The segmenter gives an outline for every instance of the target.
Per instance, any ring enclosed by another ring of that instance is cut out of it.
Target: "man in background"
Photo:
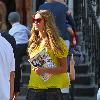
[[[58,28],[61,34],[60,35],[65,41],[67,45],[68,49],[70,46],[70,44],[75,45],[76,45],[76,38],[73,30],[72,29],[71,25],[69,25],[66,19],[66,17],[68,13],[68,7],[66,7],[66,5],[61,3],[56,0],[46,0],[46,2],[44,4],[40,5],[39,10],[48,10],[52,12],[55,18],[55,21]]]
[[[14,89],[15,95],[16,96],[19,94],[20,90],[20,84],[21,74],[21,70],[20,65],[22,61],[22,57],[26,55],[26,53],[28,42],[28,37],[30,32],[27,28],[27,27],[21,24],[20,23],[20,16],[18,12],[11,12],[8,16],[8,20],[12,26],[13,27],[9,30],[9,34],[15,38],[16,44],[16,53],[15,58],[16,62],[15,60],[16,64],[14,65],[16,65],[15,72],[15,85]]]

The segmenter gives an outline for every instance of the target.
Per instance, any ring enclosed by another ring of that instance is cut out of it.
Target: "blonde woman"
[[[59,38],[59,32],[55,24],[55,21],[53,16],[49,11],[45,10],[40,10],[35,13],[32,18],[33,18],[33,25],[31,33],[31,36],[29,40],[29,44],[28,51],[30,58],[31,59],[32,58],[43,49],[45,49],[47,54],[51,57],[52,61],[55,63],[55,67],[50,68],[49,69],[48,64],[46,68],[38,66],[37,67],[33,66],[31,66],[31,70],[30,79],[28,87],[29,88],[28,91],[26,98],[26,100],[63,100],[62,97],[60,88],[69,87],[70,83],[69,79],[67,75],[67,60],[68,50],[64,41],[60,36]],[[42,73],[43,75],[45,73],[52,74],[52,75],[48,80],[44,81],[41,77]]]

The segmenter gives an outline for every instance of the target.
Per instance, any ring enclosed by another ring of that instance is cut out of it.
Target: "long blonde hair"
[[[60,51],[61,52],[62,51],[60,46],[59,43],[60,38],[59,37],[59,31],[57,27],[56,26],[53,14],[50,12],[46,10],[40,10],[36,12],[33,16],[34,17],[37,13],[41,15],[44,20],[44,28],[46,29],[44,29],[47,35],[47,44],[46,42],[47,46],[46,44],[47,48],[48,48],[48,47],[52,49],[54,51]],[[36,48],[38,47],[40,40],[40,36],[39,38],[38,33],[35,29],[33,24],[33,26],[31,32],[31,36],[29,40],[28,51],[29,54]]]

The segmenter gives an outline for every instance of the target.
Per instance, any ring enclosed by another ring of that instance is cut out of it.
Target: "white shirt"
[[[18,22],[17,22],[13,24],[11,29],[9,30],[9,34],[13,36],[15,38],[16,42],[16,44],[24,44],[28,42],[28,36],[30,32],[27,27],[23,25]]]
[[[61,89],[61,92],[64,93],[69,93],[69,87],[68,87]]]
[[[10,96],[10,80],[9,82],[10,78],[10,73],[11,71],[15,71],[15,61],[14,57],[13,50],[10,44],[6,39],[1,36],[1,33],[0,36],[0,100],[9,100]]]

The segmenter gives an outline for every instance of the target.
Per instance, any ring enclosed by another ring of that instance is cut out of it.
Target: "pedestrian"
[[[51,58],[52,62],[54,62],[55,66],[53,67],[47,67],[50,65],[48,64],[46,68],[42,67],[38,67],[40,66],[34,67],[36,66],[31,66],[31,71],[29,83],[28,88],[29,88],[27,93],[26,100],[63,100],[60,88],[69,87],[70,83],[67,72],[67,62],[68,48],[67,48],[65,43],[63,39],[59,36],[59,31],[56,26],[54,18],[51,12],[50,12],[46,10],[41,10],[39,11],[38,11],[32,16],[33,20],[33,26],[31,32],[31,36],[29,40],[28,52],[29,54],[30,59],[34,58],[42,49],[45,49],[46,53],[50,56],[49,59]],[[48,74],[46,73],[53,75],[47,80],[43,80],[41,77],[41,75],[46,74]]]
[[[71,25],[68,24],[66,18],[66,17],[68,14],[68,7],[64,4],[60,2],[59,2],[56,0],[45,0],[47,1],[43,3],[45,4],[40,5],[39,10],[43,9],[41,10],[47,10],[51,11],[54,15],[56,24],[60,32],[60,35],[66,42],[69,49],[70,45],[70,44],[75,45],[76,45],[76,40],[75,35],[72,29]]]
[[[70,19],[73,17],[66,17],[70,15],[71,16],[69,13],[68,7],[64,4],[60,2],[57,0],[46,0],[46,2],[39,7],[39,9],[43,9],[51,11],[53,14],[54,15],[56,24],[60,32],[60,36],[64,39],[66,44],[69,50],[71,46],[75,46],[76,44],[76,34],[74,34],[74,32],[72,28],[72,25],[71,27],[72,24],[73,25],[72,21],[70,20],[66,20],[69,18]],[[60,91],[63,93],[64,93],[64,98],[62,99],[66,100],[64,99],[68,100],[69,92],[68,92],[70,87],[68,87]],[[65,93],[67,95],[65,99]],[[71,24],[71,25],[70,24],[68,23],[72,23]],[[72,75],[75,76],[75,74]],[[74,68],[74,63],[73,66]],[[70,79],[70,74],[69,77]]]
[[[11,12],[8,16],[8,20],[12,26],[13,27],[9,30],[9,34],[15,38],[16,42],[16,53],[15,58],[16,62],[15,60],[16,65],[15,63],[16,66],[15,71],[15,84],[14,88],[15,96],[17,96],[19,94],[20,90],[20,84],[21,74],[21,70],[20,65],[22,61],[22,57],[26,55],[26,51],[28,43],[28,37],[30,32],[27,28],[27,27],[21,24],[20,21],[20,16],[18,12]]]
[[[20,20],[22,24],[26,25],[28,25],[26,26],[30,28],[31,27],[32,19],[31,21],[32,11],[32,5],[33,7],[32,3],[33,5],[33,0],[28,0],[28,3],[27,0],[14,0],[16,5],[16,10],[20,15],[21,19]]]
[[[4,38],[1,36],[1,33],[0,36],[0,100],[13,100],[14,94],[14,77],[15,65],[15,61],[14,57],[13,50],[10,43]]]

